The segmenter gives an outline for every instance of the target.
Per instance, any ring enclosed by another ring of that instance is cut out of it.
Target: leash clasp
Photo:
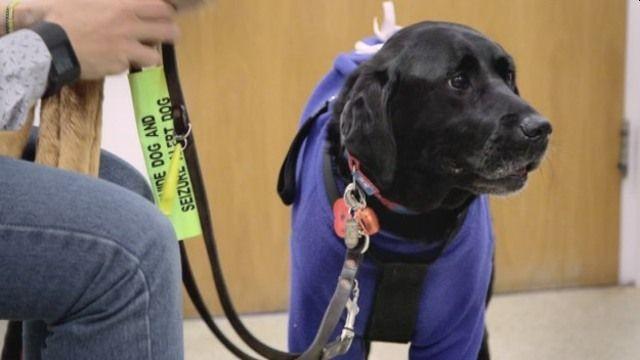
[[[351,342],[355,335],[355,330],[354,328],[356,317],[359,312],[358,300],[359,298],[359,290],[358,281],[354,279],[354,286],[352,292],[352,296],[347,302],[346,307],[347,315],[343,329],[340,337],[340,341],[347,341]]]
[[[370,237],[366,230],[357,219],[356,213],[363,210],[367,207],[366,199],[365,195],[354,180],[352,183],[348,184],[344,192],[343,198],[346,205],[348,207],[351,218],[346,221],[346,232],[344,238],[347,248],[352,249],[359,245],[361,239],[365,240],[361,252],[364,253],[368,250],[370,242]]]
[[[349,349],[355,336],[354,326],[357,313],[358,315],[359,309],[357,303],[359,296],[359,289],[357,280],[354,279],[354,286],[352,290],[352,295],[348,300],[345,306],[347,313],[347,317],[341,335],[334,341],[326,346],[323,350],[321,357],[322,360],[330,359],[346,353]]]

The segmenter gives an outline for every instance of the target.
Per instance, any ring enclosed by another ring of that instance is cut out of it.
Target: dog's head
[[[448,23],[424,22],[403,29],[393,36],[373,58],[360,66],[348,80],[334,107],[334,119],[338,119],[341,145],[361,162],[364,173],[390,198],[415,210],[426,211],[450,202],[456,203],[470,194],[505,194],[521,189],[527,180],[527,174],[538,166],[546,149],[551,128],[549,122],[520,97],[516,83],[516,72],[513,59],[501,46],[474,30],[464,26]]]

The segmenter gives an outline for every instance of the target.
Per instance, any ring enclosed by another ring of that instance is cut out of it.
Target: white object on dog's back
[[[382,3],[383,9],[383,18],[382,25],[379,25],[377,16],[373,18],[373,32],[381,43],[373,45],[368,44],[362,41],[358,41],[355,45],[356,53],[363,54],[373,54],[377,52],[392,35],[402,28],[402,27],[396,24],[396,20],[394,3],[391,1],[386,1]]]

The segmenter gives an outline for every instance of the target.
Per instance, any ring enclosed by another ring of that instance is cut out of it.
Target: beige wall
[[[125,159],[145,175],[146,172],[141,150],[138,140],[134,114],[128,82],[126,75],[121,75],[108,78],[105,87],[105,96],[103,117],[103,148],[112,152]]]

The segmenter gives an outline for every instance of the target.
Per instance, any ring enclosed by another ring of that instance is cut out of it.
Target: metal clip
[[[172,116],[174,120],[174,134],[175,142],[181,142],[183,149],[186,149],[188,145],[188,138],[191,134],[192,130],[192,126],[188,118],[188,114],[185,106],[186,105],[182,104],[173,106],[172,111]],[[182,123],[182,127],[187,128],[186,132],[182,134],[178,134],[175,127],[175,124],[178,120]]]
[[[346,204],[350,209],[352,211],[362,209],[366,207],[366,198],[364,194],[356,184],[357,183],[353,182],[349,183],[345,189],[343,197]]]
[[[192,130],[192,125],[188,122],[188,127],[186,133],[184,134],[175,134],[175,139],[176,143],[178,142],[182,143],[183,150],[184,149],[186,149],[188,145],[188,138],[191,134]]]
[[[345,203],[349,209],[351,219],[346,221],[345,245],[350,249],[356,248],[361,238],[364,239],[364,245],[361,253],[366,252],[369,247],[370,242],[370,238],[359,223],[354,219],[356,212],[366,208],[367,207],[365,194],[362,191],[357,184],[355,178],[352,182],[346,186],[343,197]]]
[[[362,249],[360,252],[363,254],[367,251],[370,245],[370,236],[363,231],[361,229],[360,234],[364,240],[364,244]]]
[[[341,341],[352,341],[355,335],[354,327],[356,318],[359,311],[358,303],[359,293],[358,281],[354,279],[354,287],[352,291],[352,296],[347,302],[345,307],[347,311],[347,315],[343,329],[340,338]]]

